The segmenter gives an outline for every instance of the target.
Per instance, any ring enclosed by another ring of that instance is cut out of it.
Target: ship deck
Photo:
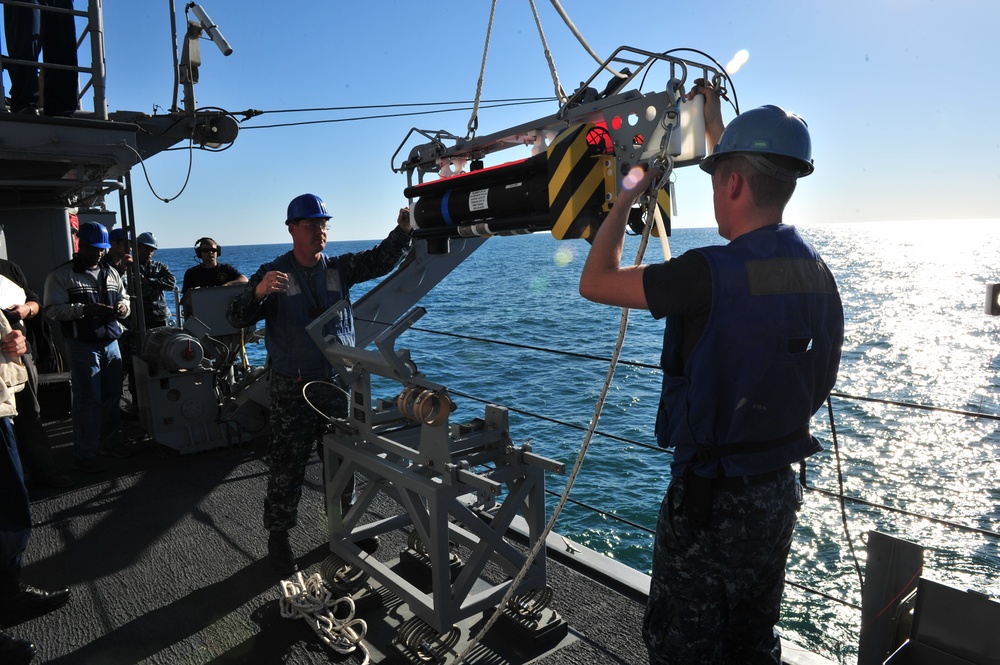
[[[45,589],[70,587],[74,595],[60,610],[7,629],[15,636],[36,642],[39,662],[58,664],[179,664],[364,662],[360,653],[341,655],[324,645],[303,620],[283,618],[280,611],[280,580],[266,559],[266,539],[259,519],[267,474],[262,441],[185,456],[145,439],[135,423],[123,423],[123,436],[137,438],[131,457],[102,457],[109,469],[93,476],[72,469],[72,425],[66,418],[48,423],[57,462],[73,476],[76,486],[63,490],[32,490],[33,532],[24,560],[23,581]],[[467,663],[630,664],[647,662],[639,632],[644,605],[641,595],[615,579],[622,571],[612,569],[609,577],[582,573],[581,568],[561,561],[550,540],[548,578],[555,592],[552,608],[568,623],[568,635],[546,651],[511,650],[516,640],[491,630]],[[330,550],[325,534],[320,461],[315,457],[308,467],[298,526],[290,535],[302,569],[307,575],[317,572]],[[368,622],[367,642],[373,662],[398,662],[389,643],[406,614],[406,605],[381,591],[381,604],[358,615]],[[385,534],[376,555],[381,561],[397,557],[405,544],[403,534]],[[824,663],[828,662],[793,648],[790,663]],[[477,632],[484,620],[473,618],[462,623],[463,639]]]

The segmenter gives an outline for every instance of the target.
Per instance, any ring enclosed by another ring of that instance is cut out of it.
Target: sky
[[[234,49],[227,58],[210,42],[201,42],[202,64],[195,92],[198,107],[218,107],[236,114],[253,108],[267,113],[243,122],[237,140],[223,152],[181,149],[155,155],[132,173],[137,228],[154,232],[162,247],[187,247],[206,234],[224,245],[288,243],[284,221],[287,202],[305,191],[322,196],[333,216],[329,240],[380,239],[388,233],[405,198],[406,177],[390,170],[393,155],[412,128],[466,135],[471,112],[467,103],[459,111],[355,121],[334,120],[443,108],[435,103],[475,99],[492,3],[486,0],[405,0],[265,2],[261,0],[205,0],[201,5]],[[994,30],[1000,22],[1000,4],[993,0],[842,0],[836,3],[771,0],[702,3],[560,0],[582,37],[603,61],[622,45],[658,52],[682,47],[702,51],[724,65],[742,50],[750,55],[732,80],[741,111],[771,103],[803,116],[810,128],[816,173],[800,181],[784,220],[798,225],[840,222],[941,220],[1000,218],[1000,106]],[[175,99],[169,0],[103,0],[109,109],[165,113]],[[528,0],[498,0],[481,91],[483,100],[554,97],[553,81]],[[581,45],[549,1],[534,0],[561,85],[569,93],[598,70],[598,63]],[[674,228],[714,226],[709,177],[694,166],[676,171]],[[554,102],[480,110],[478,135],[492,134],[557,112]],[[396,104],[432,104],[427,107],[309,112],[277,111]],[[654,66],[640,91],[663,90],[668,69]],[[527,146],[497,152],[497,162],[528,157]],[[184,1],[176,0],[176,24],[185,26]],[[304,122],[316,123],[267,129],[262,126]],[[729,122],[735,113],[727,105],[723,118]]]

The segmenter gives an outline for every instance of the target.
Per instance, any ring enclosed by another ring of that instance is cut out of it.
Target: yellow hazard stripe
[[[552,235],[558,239],[563,239],[578,216],[583,211],[591,201],[595,193],[603,185],[604,175],[603,161],[595,158],[593,165],[589,172],[566,202],[555,221],[552,230]],[[583,233],[580,237],[587,237],[590,233]],[[553,187],[550,183],[550,200]]]
[[[550,166],[549,189],[549,202],[551,206],[566,183],[575,166],[580,160],[588,155],[589,147],[587,140],[587,133],[582,125],[571,129],[564,133],[575,131],[576,135],[570,141],[568,136],[561,141],[558,136],[550,148],[548,158]],[[551,165],[555,159],[556,167],[553,171]]]

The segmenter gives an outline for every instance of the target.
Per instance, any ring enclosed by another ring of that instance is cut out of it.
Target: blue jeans
[[[122,359],[117,340],[106,342],[89,342],[71,339],[67,339],[66,344],[69,355],[73,401],[72,413],[75,437],[75,455],[78,460],[96,457],[101,444],[112,444],[117,436],[120,419],[120,401],[122,392],[123,372]]]
[[[10,419],[4,416],[0,421],[0,573],[6,573],[20,567],[22,555],[26,548],[31,530],[30,505]]]

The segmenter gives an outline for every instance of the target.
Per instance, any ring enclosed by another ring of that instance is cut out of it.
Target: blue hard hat
[[[725,129],[711,155],[702,160],[700,167],[709,174],[713,173],[719,160],[727,155],[738,154],[749,159],[754,166],[771,176],[784,181],[791,181],[810,174],[814,169],[811,153],[811,140],[806,122],[799,116],[771,104],[739,114]],[[793,168],[786,168],[768,159],[769,156],[789,158],[797,165]]]
[[[80,225],[77,231],[78,240],[82,244],[101,249],[109,249],[111,246],[109,242],[109,235],[106,227],[96,222],[88,221]]]
[[[131,240],[131,234],[127,233],[125,229],[121,228],[115,228],[110,231],[109,236],[109,241],[111,242],[125,240]]]
[[[137,236],[137,243],[141,245],[145,245],[153,248],[154,249],[158,249],[158,244],[156,239],[153,233],[149,232],[143,232]]]
[[[325,204],[321,198],[313,194],[303,194],[294,198],[289,204],[287,210],[286,225],[300,219],[330,219],[331,215],[327,211]]]

